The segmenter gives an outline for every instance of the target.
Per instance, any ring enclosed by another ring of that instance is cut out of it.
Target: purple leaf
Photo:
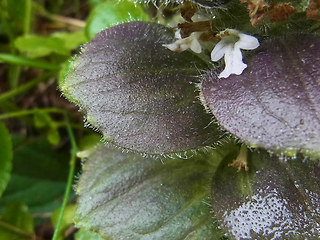
[[[212,206],[215,214],[218,219],[221,226],[227,232],[230,239],[257,239],[261,240],[282,239],[320,239],[320,202],[319,198],[320,194],[320,168],[317,161],[304,161],[301,156],[296,159],[292,159],[282,160],[275,156],[271,156],[265,151],[248,153],[248,160],[249,172],[242,171],[238,172],[236,168],[227,166],[237,155],[230,155],[224,159],[217,170],[213,179],[212,192]]]
[[[195,85],[200,69],[208,68],[199,58],[189,52],[174,53],[161,45],[174,42],[174,35],[171,29],[155,23],[139,22],[132,22],[113,27],[101,32],[89,43],[84,47],[83,52],[73,63],[73,69],[66,77],[60,86],[63,93],[72,101],[76,103],[87,116],[87,121],[104,135],[104,138],[119,146],[145,153],[158,154],[177,152],[199,148],[211,144],[221,137],[215,125],[210,124],[211,120],[210,116],[206,114],[203,107],[198,99]]]
[[[299,35],[297,36],[289,36],[285,38],[269,40],[263,43],[256,53],[248,61],[248,67],[240,76],[232,75],[226,79],[218,79],[214,72],[205,75],[202,85],[202,99],[216,117],[221,126],[250,145],[263,147],[270,150],[294,154],[298,151],[302,151],[312,156],[320,157],[320,43],[320,38],[316,36],[309,36]]]

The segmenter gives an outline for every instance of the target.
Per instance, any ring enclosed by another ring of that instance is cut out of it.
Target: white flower
[[[220,33],[221,41],[216,45],[211,53],[211,61],[218,61],[224,56],[225,65],[225,69],[220,73],[219,78],[226,78],[233,74],[240,75],[247,66],[242,60],[242,54],[240,49],[250,50],[255,49],[259,46],[259,41],[255,37],[245,34],[233,29],[227,29]]]
[[[175,36],[178,40],[177,39],[174,43],[168,44],[163,44],[163,46],[171,50],[171,51],[178,52],[184,51],[190,48],[190,49],[196,53],[201,53],[202,49],[200,44],[198,40],[200,33],[196,32],[190,33],[192,34],[188,37],[182,39],[180,33],[180,29],[178,29],[175,34]]]

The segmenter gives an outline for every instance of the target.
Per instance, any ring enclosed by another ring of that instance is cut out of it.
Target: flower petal
[[[247,66],[247,65],[242,62],[242,54],[239,48],[228,48],[226,52],[225,53],[224,59],[225,61],[225,69],[220,73],[219,78],[226,78],[230,76],[232,74],[240,75]]]
[[[188,43],[182,42],[179,46],[179,51],[183,51],[187,50],[190,46],[190,44]]]
[[[235,47],[237,47],[241,49],[250,50],[255,49],[260,45],[258,39],[252,36],[246,34],[240,33],[238,34],[240,38],[238,42],[235,43]]]
[[[211,60],[213,61],[217,61],[221,59],[225,54],[226,50],[226,48],[231,47],[233,47],[229,44],[226,44],[226,42],[223,38],[220,42],[218,42],[211,53]]]
[[[198,40],[196,39],[194,39],[191,43],[190,48],[193,52],[197,53],[201,53],[202,49],[202,48]]]

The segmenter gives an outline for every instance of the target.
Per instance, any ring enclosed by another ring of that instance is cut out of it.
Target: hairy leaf
[[[217,215],[224,230],[228,232],[230,239],[259,239],[263,240],[268,239],[320,239],[320,170],[319,163],[315,161],[304,161],[303,158],[282,160],[263,151],[250,153],[248,155],[249,172],[243,171],[239,172],[234,168],[227,166],[235,157],[235,155],[230,155],[223,160],[214,177],[212,192],[214,213]]]
[[[118,150],[103,145],[98,148],[85,162],[77,189],[79,195],[78,202],[78,207],[75,218],[76,226],[96,232],[105,239],[125,239],[138,240],[167,239],[173,240],[188,239],[202,240],[220,239],[223,235],[215,223],[208,204],[210,192],[210,185],[213,174],[219,162],[230,150],[234,149],[234,145],[229,145],[225,148],[191,157],[187,160],[179,158],[161,160],[153,158],[145,158],[135,153],[124,153]]]
[[[309,36],[300,35],[266,41],[248,61],[248,67],[240,76],[232,75],[226,79],[218,79],[214,72],[205,76],[202,85],[202,100],[208,106],[222,126],[245,142],[255,146],[260,146],[268,149],[295,154],[299,150],[316,157],[320,157],[320,93],[320,38],[316,36]]]
[[[146,153],[159,154],[183,151],[202,147],[211,144],[220,138],[220,134],[214,125],[210,123],[211,119],[204,111],[203,107],[198,99],[194,84],[200,68],[206,67],[201,60],[189,52],[175,53],[163,47],[162,44],[173,42],[174,38],[171,30],[159,24],[143,22],[134,22],[116,26],[100,32],[84,49],[82,54],[73,63],[74,70],[67,75],[65,80],[60,83],[61,90],[72,101],[78,104],[83,112],[87,113],[87,121],[103,133],[104,137],[119,146]]]
[[[7,185],[10,179],[10,177],[12,166],[12,162],[11,164],[12,158],[12,145],[10,136],[8,131],[4,124],[0,121],[0,197],[7,186]]]

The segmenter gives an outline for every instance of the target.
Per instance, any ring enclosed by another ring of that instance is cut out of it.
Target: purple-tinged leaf
[[[78,200],[78,207],[75,217],[76,226],[83,230],[90,230],[99,234],[103,239],[114,240],[122,239],[139,240],[157,240],[161,239],[176,240],[185,240],[189,239],[202,240],[223,239],[224,234],[213,221],[215,217],[211,214],[210,199],[210,190],[211,180],[218,164],[227,154],[235,148],[231,143],[222,148],[192,156],[188,160],[175,157],[161,160],[150,157],[144,157],[136,153],[124,153],[120,150],[103,145],[95,149],[85,162],[82,174],[77,186]]]
[[[79,105],[81,109],[87,116],[87,121],[102,133],[104,137],[119,146],[145,153],[158,154],[177,152],[199,148],[211,144],[221,137],[214,124],[210,124],[211,118],[205,112],[197,96],[195,85],[200,69],[208,67],[199,58],[188,52],[174,53],[161,45],[174,42],[174,34],[171,30],[159,24],[143,22],[133,22],[116,26],[100,32],[93,40],[84,47],[83,52],[73,63],[73,69],[61,84],[61,89],[68,98]]]
[[[218,219],[222,227],[228,234],[228,238],[237,240],[248,239],[270,240],[273,239],[320,239],[320,167],[318,161],[304,161],[302,158],[282,160],[275,156],[271,156],[264,151],[248,153],[248,160],[249,172],[242,171],[238,172],[236,168],[227,166],[236,156],[231,154],[223,160],[220,165],[213,180],[212,193],[212,204],[215,215]]]
[[[222,127],[252,146],[259,146],[270,150],[292,154],[301,151],[311,156],[320,157],[320,151],[320,37],[316,36],[295,35],[266,41],[259,47],[257,52],[248,61],[248,67],[240,76],[232,75],[226,79],[218,79],[214,72],[204,76],[201,93],[204,104],[208,106]]]

